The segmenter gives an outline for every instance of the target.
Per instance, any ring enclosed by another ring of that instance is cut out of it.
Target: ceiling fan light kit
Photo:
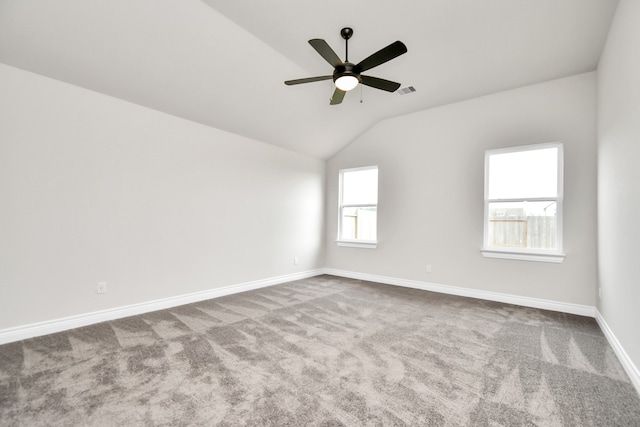
[[[348,41],[353,34],[353,30],[348,27],[341,29],[341,35],[345,42],[345,59],[344,63],[323,39],[313,39],[308,42],[334,69],[333,75],[322,76],[285,81],[285,85],[294,85],[332,79],[336,87],[330,103],[332,105],[340,104],[346,93],[361,84],[389,92],[395,92],[401,85],[399,83],[375,77],[362,75],[361,73],[391,60],[407,52],[406,46],[402,42],[397,41],[376,52],[357,64],[349,63],[348,58]]]
[[[355,88],[360,82],[356,76],[352,75],[342,75],[334,80],[335,86],[341,90],[345,91],[349,91]]]

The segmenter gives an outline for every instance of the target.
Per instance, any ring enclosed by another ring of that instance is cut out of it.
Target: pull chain
[[[333,81],[330,81],[329,85],[330,93],[330,98],[329,96],[330,103],[333,99],[334,87],[334,85]]]

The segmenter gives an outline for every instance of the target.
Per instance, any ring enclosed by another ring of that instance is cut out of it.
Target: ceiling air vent
[[[409,87],[402,88],[397,90],[396,92],[400,95],[405,95],[411,93],[416,92],[416,89],[412,86],[407,86]]]

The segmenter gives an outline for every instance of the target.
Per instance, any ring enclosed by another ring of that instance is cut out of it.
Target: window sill
[[[565,254],[555,253],[531,252],[490,249],[483,248],[481,251],[484,257],[495,258],[510,259],[526,261],[560,263],[564,262]]]
[[[376,249],[377,247],[377,242],[375,241],[356,241],[340,240],[336,240],[336,242],[337,246],[346,247],[351,247],[371,249]]]

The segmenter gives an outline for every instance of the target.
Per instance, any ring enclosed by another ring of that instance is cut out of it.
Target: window
[[[562,251],[562,205],[563,173],[563,147],[559,142],[487,151],[485,155],[485,199],[483,256],[493,257],[552,262],[562,262],[564,258]]]
[[[377,210],[378,188],[378,166],[339,170],[339,226],[337,245],[342,246],[349,246],[375,248],[377,243]]]

